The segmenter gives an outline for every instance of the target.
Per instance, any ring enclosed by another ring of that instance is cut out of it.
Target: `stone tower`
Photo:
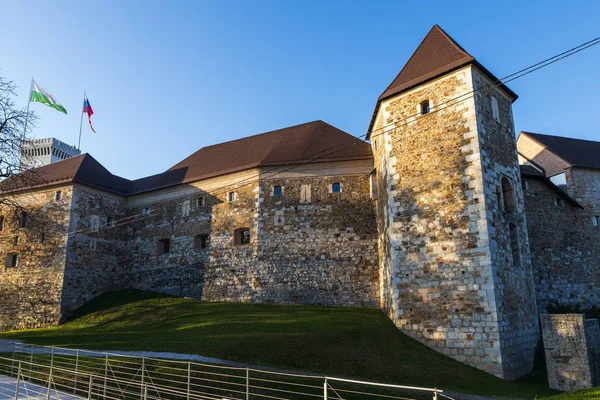
[[[379,98],[368,133],[375,157],[375,173],[381,280],[381,305],[401,330],[440,352],[505,379],[514,379],[530,371],[533,364],[534,349],[539,337],[524,208],[511,105],[518,96],[505,86],[494,84],[497,79],[436,25],[427,35],[399,74]]]
[[[51,163],[79,155],[81,151],[75,147],[67,144],[55,138],[45,138],[28,141],[23,141],[21,144],[21,168],[25,169],[47,165]]]

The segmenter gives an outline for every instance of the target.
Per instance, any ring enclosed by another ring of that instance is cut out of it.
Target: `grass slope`
[[[138,291],[126,291],[105,294],[81,308],[70,322],[53,328],[1,333],[0,338],[21,339],[30,343],[94,349],[165,351],[195,354],[254,364],[391,383],[417,385],[478,394],[538,398],[549,396],[555,393],[547,388],[545,376],[530,376],[515,382],[504,381],[450,359],[428,348],[398,331],[392,323],[379,309],[245,304],[231,303],[209,303]]]

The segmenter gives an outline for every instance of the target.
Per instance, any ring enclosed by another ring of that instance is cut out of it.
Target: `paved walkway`
[[[18,399],[37,400],[47,400],[47,387],[42,387],[42,386],[30,383],[20,382],[19,387],[19,394]],[[6,376],[0,375],[0,399],[4,400],[12,399],[10,400],[15,400],[16,385],[17,379]],[[83,398],[69,394],[52,390],[50,398],[52,400],[80,400]]]

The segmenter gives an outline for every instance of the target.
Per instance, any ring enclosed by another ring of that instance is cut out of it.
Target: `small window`
[[[311,185],[301,185],[301,194],[300,203],[310,203],[311,201]]]
[[[6,259],[6,268],[18,268],[19,256],[18,254],[7,254]]]
[[[237,200],[237,193],[235,192],[229,192],[228,195],[228,202],[233,202]]]
[[[90,229],[93,231],[98,231],[100,223],[99,217],[95,215],[92,215],[90,219]]]
[[[183,203],[182,208],[182,216],[186,217],[190,215],[190,202],[189,200],[185,200]]]
[[[273,186],[273,196],[277,197],[281,197],[283,193],[283,189],[282,186]]]
[[[25,228],[27,224],[27,220],[28,214],[27,212],[21,212],[20,217],[20,226],[21,228]]]
[[[333,193],[337,193],[341,192],[341,183],[333,183],[331,187],[332,194]]]
[[[194,248],[197,250],[203,250],[208,248],[209,246],[209,235],[207,234],[199,234],[201,235],[196,235],[194,239]]]
[[[565,206],[565,202],[564,199],[557,197],[555,200],[555,202],[556,206],[560,207],[564,207]]]
[[[14,246],[18,246],[19,244],[19,236],[14,236],[13,240],[13,244]]]
[[[234,233],[234,245],[245,245],[250,243],[251,236],[250,235],[250,229],[246,228],[239,228],[241,229],[237,229]]]
[[[205,198],[202,196],[201,196],[196,199],[196,205],[197,207],[201,207],[205,206]]]
[[[170,251],[170,240],[168,239],[162,239],[158,241],[157,246],[157,254],[159,255],[168,254]]]
[[[91,238],[90,241],[90,249],[91,251],[95,251],[97,248],[97,239],[95,238]]]
[[[520,258],[519,241],[518,236],[518,232],[517,228],[515,224],[509,224],[510,243],[511,247],[512,257],[512,261],[514,266],[520,265],[521,261]]]
[[[423,115],[424,115],[430,112],[430,104],[429,100],[425,100],[420,103],[420,114]]]
[[[371,198],[376,200],[377,198],[378,200],[378,190],[377,177],[376,170],[373,170],[370,175],[370,186]]]
[[[41,244],[45,244],[46,242],[46,238],[45,233],[41,233],[39,237],[39,241]]]
[[[144,209],[143,207],[142,214],[144,216],[150,216],[151,212],[151,209],[149,207],[145,207]]]
[[[115,226],[115,222],[113,217],[112,216],[108,216],[107,218],[106,216],[106,225],[107,227],[111,227]]]
[[[515,196],[513,187],[509,179],[504,176],[501,181],[504,211],[507,213],[514,213],[516,208],[515,203]]]
[[[60,201],[62,198],[62,191],[57,191],[55,194],[55,199],[56,201]]]
[[[4,216],[0,216],[0,231],[4,230],[3,229],[4,221]]]
[[[593,216],[592,219],[593,226],[599,226],[600,224],[600,216]]]
[[[492,114],[493,118],[498,122],[500,122],[499,109],[498,102],[496,98],[497,97],[492,96],[491,98],[491,102]]]

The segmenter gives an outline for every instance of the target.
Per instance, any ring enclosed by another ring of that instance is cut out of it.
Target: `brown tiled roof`
[[[600,169],[600,142],[580,139],[571,138],[528,132],[520,132],[530,137],[564,160],[568,163],[575,167],[589,168],[596,169]]]
[[[499,81],[496,77],[481,65],[442,29],[438,25],[434,25],[397,76],[379,97],[375,109],[368,131],[368,139],[381,102],[391,97],[469,64],[474,64],[494,82]],[[504,85],[499,85],[514,101],[518,96]]]
[[[85,154],[31,170],[37,178],[36,184],[23,185],[20,178],[27,173],[14,176],[0,183],[0,192],[5,192],[69,182],[77,183],[125,196],[141,193],[257,167],[270,166],[277,166],[334,161],[372,159],[372,152],[369,144],[325,122],[319,120],[202,148],[163,173],[131,181],[112,174],[90,155]]]

